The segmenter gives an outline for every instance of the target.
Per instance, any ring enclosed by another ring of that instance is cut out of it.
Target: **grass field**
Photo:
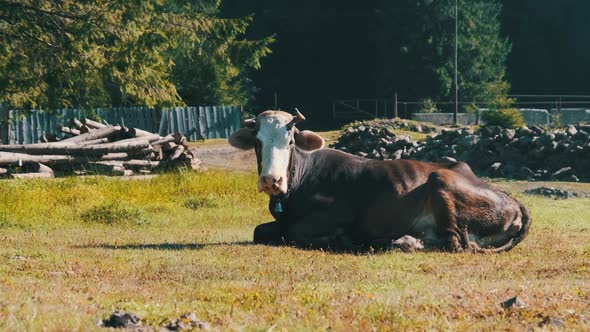
[[[147,180],[123,180],[111,178],[70,178],[45,181],[0,181],[0,225],[3,244],[0,248],[0,331],[44,330],[49,331],[94,330],[98,319],[105,318],[116,309],[132,310],[154,327],[191,310],[215,330],[418,330],[524,330],[537,327],[548,317],[559,319],[567,330],[590,330],[590,199],[555,200],[525,196],[519,193],[528,182],[497,182],[501,187],[512,192],[532,209],[533,224],[530,236],[510,253],[496,255],[429,253],[399,253],[335,254],[326,252],[254,245],[250,243],[255,225],[270,220],[265,197],[256,192],[254,172],[210,171],[203,173],[163,175]],[[497,303],[516,295],[527,304],[527,308],[506,310],[500,308]],[[590,191],[590,185],[576,185],[576,189]]]

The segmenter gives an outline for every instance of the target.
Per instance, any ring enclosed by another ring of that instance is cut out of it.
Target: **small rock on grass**
[[[512,309],[514,308],[519,309],[526,308],[526,304],[519,297],[515,296],[500,303],[499,304],[502,308],[507,309]]]
[[[99,320],[98,327],[109,328],[116,328],[133,329],[140,328],[142,325],[141,318],[131,312],[126,312],[116,310],[118,311],[113,312],[109,318],[104,320]]]
[[[172,320],[169,324],[161,327],[160,331],[163,332],[174,331],[191,330],[195,328],[202,330],[206,330],[206,331],[210,330],[210,326],[208,323],[200,321],[197,317],[195,313],[190,312],[183,315],[177,319]]]
[[[538,325],[540,327],[550,326],[553,327],[564,327],[565,325],[563,321],[561,319],[553,317],[547,316],[546,315]]]

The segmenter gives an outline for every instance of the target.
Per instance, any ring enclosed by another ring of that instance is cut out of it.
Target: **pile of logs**
[[[177,133],[163,137],[157,134],[134,128],[128,128],[124,126],[103,124],[89,119],[70,119],[71,127],[63,127],[58,129],[67,137],[58,141],[56,135],[44,134],[41,143],[31,144],[0,145],[0,177],[23,178],[35,178],[54,177],[55,173],[84,175],[89,174],[121,175],[145,174],[161,170],[173,169],[181,167],[200,168],[200,162],[188,148],[187,138]]]

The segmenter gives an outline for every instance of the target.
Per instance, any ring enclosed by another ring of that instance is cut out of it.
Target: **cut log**
[[[128,128],[128,133],[133,137],[139,137],[157,135],[161,139],[162,137],[156,134],[143,130],[136,128]]]
[[[160,163],[158,161],[142,160],[130,160],[128,161],[123,161],[122,163],[124,167],[129,168],[139,168],[143,167],[150,168],[154,168],[158,167]]]
[[[124,168],[121,162],[111,161],[106,161],[102,162],[94,162],[88,164],[88,170],[92,171],[99,174],[114,175],[123,176],[128,175],[132,175],[133,172]]]
[[[17,145],[0,145],[0,151],[7,152],[17,152],[31,154],[45,154],[78,155],[96,155],[119,152],[139,151],[152,147],[146,139],[122,144],[118,142],[112,143],[83,146],[77,144],[65,143],[60,142],[56,143],[23,144]]]
[[[8,170],[4,168],[0,168],[0,175],[3,175],[8,174]]]
[[[122,152],[124,153],[110,153],[103,155],[100,159],[101,161],[120,160],[125,160],[131,157],[128,155],[130,154]]]
[[[166,142],[161,145],[161,150],[166,152],[170,151],[174,149],[178,146],[176,143],[172,142]]]
[[[156,135],[154,136],[143,136],[125,139],[116,141],[111,143],[112,144],[118,144],[116,145],[123,144],[131,144],[133,143],[147,141],[151,143],[152,141],[156,141],[160,139],[160,136]]]
[[[58,140],[56,136],[52,134],[44,132],[40,140],[40,141],[44,143],[57,142]]]
[[[152,142],[152,145],[160,145],[165,143],[174,142],[177,138],[173,135],[167,135],[167,136],[160,139]]]
[[[59,130],[62,133],[74,136],[77,136],[81,134],[79,130],[75,129],[72,129],[68,127],[60,127]]]
[[[47,173],[38,173],[35,172],[31,173],[14,173],[10,175],[11,178],[16,179],[29,179],[48,178],[53,178],[54,176],[53,174]]]
[[[115,136],[119,134],[122,128],[118,126],[113,126],[111,127],[107,127],[95,130],[91,132],[77,136],[62,140],[61,142],[66,143],[77,143],[86,141],[90,141],[102,138],[110,138]]]
[[[183,145],[178,145],[174,150],[174,151],[170,157],[170,160],[175,160],[179,159],[184,156],[185,148]]]
[[[26,168],[33,172],[27,173],[15,173],[11,174],[11,177],[17,179],[43,178],[53,178],[54,174],[53,170],[49,167],[43,164],[37,162],[27,163]]]
[[[72,126],[79,130],[84,127],[84,124],[76,118],[70,118],[70,120],[69,121]]]
[[[88,141],[77,143],[82,146],[101,144],[110,142],[108,138],[101,138],[99,139]]]
[[[179,133],[173,133],[175,134],[171,134],[174,136],[175,140],[174,142],[178,145],[182,145],[186,148],[188,148],[189,147],[187,138],[181,134]]]
[[[31,155],[18,153],[0,152],[0,165],[16,165],[21,166],[25,163],[30,162],[37,162],[46,164],[59,163],[63,163],[74,162],[76,158],[72,156],[64,155]]]
[[[107,125],[100,123],[86,118],[81,121],[86,127],[93,129],[99,129],[107,127]]]

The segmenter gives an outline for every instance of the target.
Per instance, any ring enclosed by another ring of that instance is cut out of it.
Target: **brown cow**
[[[254,242],[266,244],[290,244],[307,248],[327,248],[345,250],[373,247],[386,248],[400,248],[404,250],[429,249],[481,252],[501,252],[509,250],[524,239],[528,232],[531,220],[527,209],[516,200],[476,177],[466,163],[429,163],[407,160],[383,161],[365,159],[332,149],[323,149],[324,141],[319,135],[309,131],[299,131],[295,126],[296,122],[305,119],[298,111],[296,116],[280,111],[265,111],[249,122],[249,126],[239,130],[229,138],[230,145],[242,149],[255,149],[259,170],[258,190],[270,195],[270,211],[276,221],[260,225],[254,231]]]

